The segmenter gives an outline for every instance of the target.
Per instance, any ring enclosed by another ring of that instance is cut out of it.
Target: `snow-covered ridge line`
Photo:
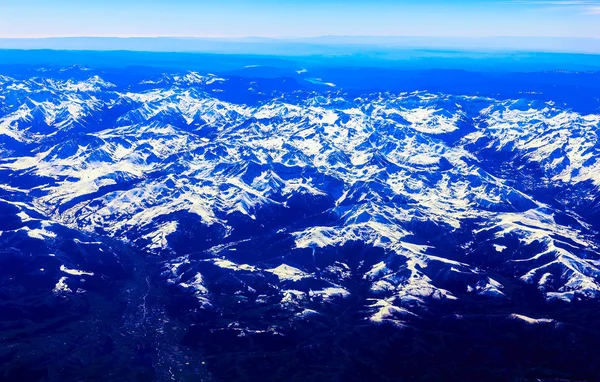
[[[212,275],[216,271],[242,281],[239,293],[251,301],[265,301],[257,296],[254,282],[279,283],[276,304],[286,309],[296,306],[300,318],[317,301],[331,301],[353,295],[349,278],[368,283],[370,321],[400,324],[414,313],[410,309],[433,300],[452,300],[467,295],[498,299],[511,298],[504,281],[534,284],[548,301],[600,297],[600,270],[594,221],[580,213],[580,204],[597,201],[600,184],[599,115],[581,115],[549,103],[417,92],[366,94],[351,98],[337,90],[262,93],[260,80],[242,80],[190,72],[169,74],[123,87],[93,76],[80,81],[72,79],[0,79],[0,88],[6,99],[0,125],[0,171],[6,174],[3,189],[35,193],[35,207],[53,220],[73,228],[122,240],[139,248],[173,258],[211,249],[206,258],[168,263],[168,280],[195,295],[203,306],[211,307]],[[272,236],[290,246],[283,255],[242,259],[233,254],[239,245]],[[327,258],[329,250],[349,247],[360,242],[376,254],[355,264],[349,259]],[[562,204],[539,198],[536,189],[540,184],[568,201]],[[585,186],[585,195],[565,193],[565,188]],[[229,86],[248,100],[233,102]],[[538,178],[533,186],[521,180],[524,174]],[[89,273],[65,268],[63,273],[85,275]],[[34,228],[29,235],[45,236]]]

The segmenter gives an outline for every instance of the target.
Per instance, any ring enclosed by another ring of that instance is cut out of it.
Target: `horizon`
[[[449,36],[436,37],[428,36],[372,36],[325,35],[310,37],[266,37],[261,36],[231,37],[161,36],[150,37],[138,36],[83,36],[27,38],[0,38],[0,50],[73,50],[106,51],[176,52],[273,55],[290,56],[323,55],[395,55],[402,52],[416,50],[454,51],[485,53],[509,53],[513,52],[546,53],[600,54],[600,39],[592,37],[558,37],[494,36],[490,37],[470,36],[463,37]]]
[[[337,34],[329,34],[327,35],[282,36],[241,35],[236,36],[184,35],[127,35],[123,36],[119,35],[76,35],[68,36],[58,35],[29,37],[25,36],[11,37],[4,37],[0,36],[0,40],[55,39],[100,38],[128,39],[133,38],[147,39],[158,38],[189,39],[219,39],[226,40],[249,39],[280,40],[297,40],[327,38],[414,38],[437,39],[495,39],[499,38],[514,39],[563,39],[584,40],[589,39],[596,40],[600,40],[600,37],[592,36],[519,36],[503,35],[481,36],[455,35],[442,35],[438,36],[416,35],[359,35]]]

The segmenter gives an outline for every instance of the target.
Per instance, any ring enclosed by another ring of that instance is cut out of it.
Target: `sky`
[[[534,37],[585,37],[600,38],[600,0],[335,0],[72,0],[0,0],[0,38],[73,37],[77,36],[146,37],[166,36],[189,37],[308,37],[330,35],[359,36],[443,36],[466,37],[515,36]]]

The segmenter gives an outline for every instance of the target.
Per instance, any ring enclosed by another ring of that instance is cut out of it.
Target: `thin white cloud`
[[[600,1],[596,0],[588,0],[590,1],[584,0],[515,0],[514,2],[523,4],[540,5],[573,6],[593,6],[600,5]]]
[[[600,15],[600,3],[599,5],[591,6],[587,7],[586,12],[587,10],[587,14],[596,15]]]
[[[596,0],[515,0],[514,2],[522,4],[535,5],[547,7],[557,8],[570,8],[575,9],[579,11],[584,14],[593,15],[600,15],[600,1]]]

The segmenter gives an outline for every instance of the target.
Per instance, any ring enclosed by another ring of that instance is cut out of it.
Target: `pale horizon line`
[[[354,35],[342,34],[338,35],[332,34],[326,35],[290,36],[271,36],[249,35],[230,36],[212,35],[199,36],[181,35],[81,35],[67,35],[45,36],[0,36],[2,40],[53,39],[101,38],[110,39],[159,39],[163,38],[182,39],[212,39],[216,40],[239,39],[289,40],[313,39],[324,38],[413,38],[436,39],[496,39],[500,38],[509,39],[566,39],[589,40],[600,40],[600,36],[521,36],[501,35],[479,36],[449,35]]]

